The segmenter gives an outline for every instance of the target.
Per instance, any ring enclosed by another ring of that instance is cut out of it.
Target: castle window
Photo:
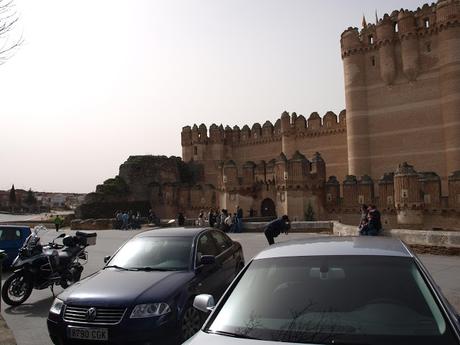
[[[374,66],[375,66],[376,62],[375,64],[375,56],[371,56],[371,65]]]
[[[394,31],[397,32],[398,32],[398,24],[396,21],[394,24]]]
[[[387,196],[387,205],[390,206],[394,204],[393,200],[393,196]]]
[[[430,27],[430,23],[429,18],[424,18],[423,20],[424,26],[425,28],[429,28]]]
[[[197,150],[198,152],[197,147],[198,146],[194,146],[194,155],[197,155],[198,154]]]
[[[371,35],[369,35],[368,39],[368,43],[372,45],[373,43],[374,45],[374,37]]]

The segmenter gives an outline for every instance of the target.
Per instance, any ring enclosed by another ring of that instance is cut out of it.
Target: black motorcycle
[[[16,306],[21,304],[26,301],[34,288],[40,290],[50,287],[54,296],[53,285],[59,285],[65,288],[80,280],[83,267],[79,260],[87,261],[87,254],[85,248],[96,243],[96,233],[89,233],[77,231],[75,236],[67,235],[63,233],[46,245],[42,246],[38,234],[42,230],[47,230],[42,225],[34,228],[31,234],[26,240],[20,250],[18,255],[11,266],[14,272],[5,282],[2,289],[2,297],[5,303],[11,306]],[[62,244],[53,242],[59,238],[63,238]]]

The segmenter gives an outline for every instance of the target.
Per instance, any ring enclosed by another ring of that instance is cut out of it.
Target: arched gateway
[[[276,208],[275,204],[273,200],[269,198],[267,198],[263,200],[261,204],[261,216],[266,217],[276,217]]]

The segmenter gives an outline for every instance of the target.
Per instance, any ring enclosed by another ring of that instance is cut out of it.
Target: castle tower
[[[460,171],[455,171],[449,177],[448,183],[449,189],[449,197],[448,201],[449,205],[449,209],[453,209],[459,211],[460,209]]]
[[[225,160],[224,135],[224,130],[222,126],[218,127],[215,123],[210,126],[209,137],[209,144],[211,156],[207,159],[218,160]]]
[[[355,208],[357,209],[359,205],[358,202],[358,182],[356,176],[352,175],[347,175],[343,183],[343,207],[351,209]]]
[[[419,44],[415,19],[413,12],[405,10],[400,12],[398,15],[398,31],[401,47],[401,54],[402,58],[403,72],[409,81],[413,81],[417,78],[419,71]]]
[[[185,162],[190,162],[193,158],[192,136],[192,131],[190,126],[186,126],[182,128],[181,137],[182,153],[182,157]]]
[[[394,81],[396,74],[395,57],[393,41],[395,33],[394,32],[394,25],[387,13],[385,14],[383,19],[380,20],[376,27],[377,43],[379,46],[380,74],[382,79],[387,85],[391,85]]]
[[[362,175],[371,173],[369,155],[368,110],[366,84],[365,72],[364,57],[360,50],[362,45],[357,28],[349,28],[341,35],[341,46],[344,71],[345,93],[345,97],[347,116],[346,122],[347,126],[348,164],[348,173],[354,175]]]
[[[423,197],[424,208],[427,209],[437,209],[437,210],[441,209],[441,180],[439,176],[434,172],[423,172],[419,174],[419,181]]]
[[[372,178],[368,175],[363,175],[361,179],[358,182],[358,203],[360,204],[364,204],[368,205],[373,204],[374,194],[374,184]]]
[[[329,176],[329,179],[325,184],[326,202],[325,200],[326,206],[328,210],[336,209],[339,205],[340,199],[340,184],[336,177],[337,176]]]
[[[404,226],[415,226],[423,224],[423,215],[422,211],[423,207],[423,203],[419,180],[419,176],[412,166],[405,162],[399,165],[394,177],[395,205],[397,212],[397,223]]]
[[[444,133],[446,164],[446,171],[449,172],[460,170],[460,98],[458,97],[460,89],[460,28],[459,24],[460,18],[460,0],[441,0],[437,2],[436,22],[439,32],[439,47],[440,83],[442,115],[444,126]]]
[[[325,181],[326,179],[326,164],[321,155],[319,152],[315,152],[311,162],[311,173],[317,175],[320,181]]]
[[[379,208],[383,210],[385,209],[390,210],[394,210],[395,203],[394,200],[394,173],[385,173],[378,182],[379,196]]]
[[[295,140],[295,136],[292,130],[291,121],[291,117],[286,111],[282,113],[281,118],[281,124],[282,146],[282,151],[286,156],[290,157],[295,153],[296,149]]]

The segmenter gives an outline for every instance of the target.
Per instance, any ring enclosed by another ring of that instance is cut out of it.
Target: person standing
[[[55,220],[54,218],[54,223],[56,231],[57,232],[58,232],[63,220],[58,216],[60,215],[56,215]]]
[[[371,205],[368,212],[368,228],[367,235],[373,236],[377,236],[380,231],[381,231],[382,227],[381,221],[381,217],[380,213],[375,205]]]
[[[236,211],[235,228],[235,232],[239,233],[242,232],[242,226],[243,210],[238,205]]]
[[[274,238],[278,236],[281,232],[283,232],[287,235],[289,231],[290,227],[290,223],[289,219],[287,215],[284,215],[280,218],[272,221],[268,223],[264,230],[264,233],[266,237],[269,244],[269,245],[273,245],[274,243]]]
[[[181,211],[178,215],[178,225],[180,226],[184,226],[185,224],[185,218],[182,212]]]
[[[208,217],[209,225],[211,228],[214,227],[216,219],[215,220],[215,215],[213,209],[211,209],[208,214]]]

